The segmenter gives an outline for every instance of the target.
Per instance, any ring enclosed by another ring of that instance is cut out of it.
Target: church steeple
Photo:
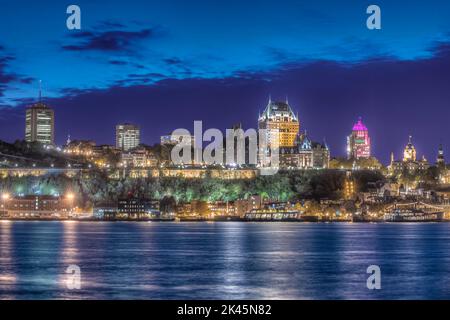
[[[443,165],[445,165],[445,161],[443,147],[441,143],[439,146],[437,158],[437,164],[438,166]]]

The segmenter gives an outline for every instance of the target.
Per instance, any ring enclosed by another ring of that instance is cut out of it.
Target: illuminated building
[[[140,143],[140,130],[138,126],[130,124],[120,124],[116,126],[116,147],[121,150],[126,151],[137,147]]]
[[[26,109],[25,138],[26,142],[37,142],[41,143],[45,145],[54,145],[54,110],[49,107],[41,101],[41,89],[39,92],[39,101],[35,104],[30,107]]]
[[[76,140],[70,141],[70,139],[68,139],[67,143],[64,148],[64,153],[83,156],[88,157],[93,155],[96,144],[94,141],[90,140]]]
[[[346,200],[350,200],[354,199],[356,194],[355,183],[354,179],[352,178],[350,173],[348,171],[344,182],[344,199]]]
[[[271,150],[278,148],[286,148],[295,147],[296,138],[300,128],[299,118],[293,112],[288,102],[274,102],[269,98],[268,103],[263,113],[259,115],[258,122],[258,128],[265,131],[259,131],[260,137],[262,133],[266,142],[265,147],[261,146],[261,140],[258,153],[259,159],[259,165],[263,167],[271,165]]]
[[[128,197],[130,198],[119,199],[117,208],[118,218],[140,219],[141,218],[153,218],[159,216],[159,201],[141,198]]]
[[[280,148],[279,159],[281,168],[296,169],[323,169],[329,167],[330,153],[328,147],[325,143],[321,144],[316,142],[311,141],[306,132],[303,134],[298,136],[296,140],[296,145],[293,147],[288,147]]]
[[[268,147],[274,146],[285,147],[294,147],[296,138],[300,128],[300,124],[297,116],[293,112],[288,102],[272,102],[270,98],[269,101],[262,115],[259,116],[258,123],[259,129],[266,129],[266,135]]]
[[[367,127],[362,123],[362,120],[360,116],[357,123],[353,127],[352,132],[347,138],[347,149],[348,159],[352,159],[369,158],[371,155],[371,143],[370,138]]]
[[[183,139],[185,140],[189,140],[191,141],[191,145],[194,146],[195,137],[191,135],[175,135],[171,134],[169,135],[165,135],[160,138],[161,145],[175,145],[181,143]]]
[[[442,145],[442,143],[439,147],[438,152],[436,164],[441,167],[444,166],[445,166],[445,162],[444,153]]]
[[[235,202],[235,206],[236,214],[241,217],[242,217],[248,212],[255,209],[260,209],[263,205],[263,198],[259,195],[253,195],[249,197],[247,198],[249,199],[244,199],[236,200]]]
[[[430,166],[428,162],[424,156],[423,156],[421,160],[417,160],[416,157],[417,153],[416,149],[412,143],[412,138],[413,137],[409,136],[409,140],[405,148],[403,153],[403,157],[402,161],[398,161],[394,160],[394,155],[395,154],[391,153],[391,162],[388,168],[391,174],[401,173],[405,170],[409,172],[422,171],[427,170]]]
[[[409,136],[409,141],[404,150],[404,154],[403,159],[404,162],[416,161],[416,150],[413,144],[412,143],[412,136]]]
[[[139,147],[133,149],[126,152],[122,152],[121,157],[121,165],[124,167],[134,167],[138,168],[139,167],[157,167],[157,160],[153,153],[143,147]]]
[[[26,219],[33,218],[38,218],[42,219],[49,218],[67,218],[68,214],[73,210],[74,201],[73,196],[69,197],[65,197],[45,195],[27,195],[25,196],[19,196],[11,197],[5,205],[7,211],[10,218]]]

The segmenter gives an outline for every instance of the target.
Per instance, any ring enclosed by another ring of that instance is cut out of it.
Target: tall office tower
[[[41,101],[41,90],[39,90],[39,102],[27,108],[26,112],[25,135],[25,140],[28,142],[39,142],[46,145],[54,145],[54,110],[52,109]]]
[[[266,136],[268,147],[276,146],[277,141],[280,148],[287,147],[291,147],[295,146],[296,138],[300,128],[299,118],[293,112],[287,100],[284,102],[272,102],[269,97],[269,101],[262,115],[259,115],[258,124],[258,129],[266,129]]]
[[[347,151],[348,159],[352,159],[369,158],[371,155],[371,143],[370,138],[367,127],[362,123],[362,120],[360,116],[357,123],[353,127],[352,132],[347,138]]]
[[[120,124],[116,126],[116,147],[124,151],[128,151],[129,150],[137,147],[140,143],[140,130],[138,126],[130,124]]]

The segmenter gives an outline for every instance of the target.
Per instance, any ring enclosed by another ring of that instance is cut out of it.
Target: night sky
[[[63,144],[69,133],[72,139],[93,139],[100,143],[114,144],[114,126],[122,121],[141,125],[143,143],[152,144],[159,141],[159,137],[177,128],[193,128],[193,120],[203,120],[204,127],[225,129],[240,121],[245,128],[256,128],[258,112],[263,110],[270,94],[273,100],[287,100],[300,116],[301,126],[315,140],[321,141],[325,138],[334,157],[344,155],[346,138],[358,116],[362,117],[372,138],[374,156],[386,163],[392,150],[398,158],[411,133],[419,154],[434,162],[439,143],[443,143],[446,154],[450,157],[450,2],[438,0],[416,1],[266,1],[219,0],[121,1],[42,1],[2,0],[0,4],[0,140],[12,141],[24,138],[24,108],[38,98],[38,80],[42,78],[44,101],[56,110],[56,143]],[[380,5],[382,13],[382,30],[367,30],[366,25],[366,7],[371,4]],[[81,6],[82,30],[66,29],[66,8],[70,3]]]

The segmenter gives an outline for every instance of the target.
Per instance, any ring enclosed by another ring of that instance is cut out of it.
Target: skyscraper
[[[25,137],[26,142],[39,142],[46,145],[54,145],[54,110],[49,107],[41,101],[41,90],[39,90],[39,102],[26,109]]]
[[[347,151],[348,159],[352,159],[369,158],[371,155],[371,143],[370,138],[367,127],[362,123],[362,120],[360,116],[357,123],[353,127],[352,132],[347,138]]]
[[[140,130],[138,126],[130,124],[120,124],[116,126],[116,147],[124,151],[128,151],[129,150],[137,147],[140,143]]]

